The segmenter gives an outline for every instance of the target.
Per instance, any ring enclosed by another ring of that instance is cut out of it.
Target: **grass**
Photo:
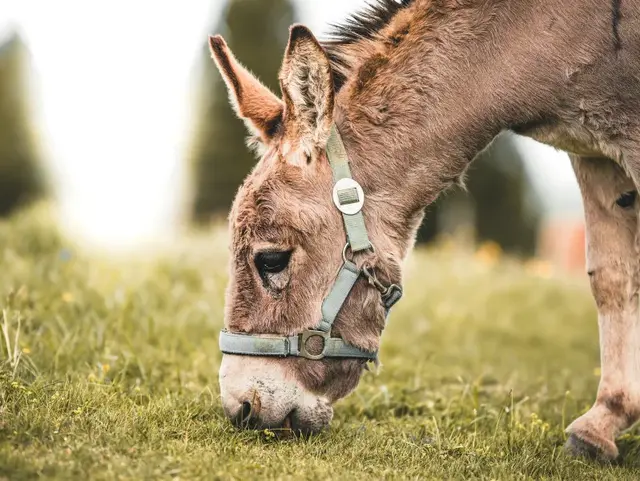
[[[514,261],[496,259],[486,253],[474,256],[445,249],[415,252],[407,263],[405,299],[394,309],[383,343],[381,373],[366,373],[356,393],[338,404],[331,431],[307,439],[276,441],[267,433],[237,432],[222,417],[216,375],[221,358],[217,347],[226,278],[226,236],[217,231],[191,237],[159,256],[118,261],[80,252],[58,236],[48,222],[46,209],[34,208],[0,224],[0,479],[249,479],[258,477],[268,479],[640,479],[640,439],[634,430],[619,441],[625,458],[614,466],[568,458],[563,451],[564,427],[592,404],[598,381],[598,347],[595,313],[588,287],[583,281],[544,276]]]

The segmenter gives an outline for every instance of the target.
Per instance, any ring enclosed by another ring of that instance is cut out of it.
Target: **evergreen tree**
[[[476,158],[469,169],[466,182],[467,192],[459,190],[442,196],[436,203],[427,209],[425,218],[418,234],[418,242],[426,243],[435,240],[439,232],[447,204],[456,201],[462,196],[468,196],[474,211],[474,229],[477,242],[494,241],[508,252],[522,254],[532,254],[535,250],[540,213],[538,204],[531,198],[523,160],[517,148],[514,135],[507,133],[499,136],[492,145]]]
[[[494,240],[506,251],[524,254],[533,254],[537,239],[537,231],[540,218],[539,206],[530,195],[529,186],[523,160],[520,154],[513,134],[507,133],[500,136],[473,164],[467,184],[475,203],[475,228],[478,241]]]
[[[241,182],[256,163],[256,159],[246,146],[247,131],[243,122],[236,117],[229,103],[226,86],[211,59],[207,44],[203,50],[203,92],[199,100],[202,109],[194,153],[195,192],[192,214],[195,222],[207,222],[214,214],[226,214]],[[223,13],[221,23],[211,32],[223,35],[239,60],[275,93],[279,93],[278,74],[288,37],[288,28],[294,21],[294,9],[289,0],[230,0]]]
[[[43,185],[38,168],[28,115],[28,106],[24,85],[26,85],[25,68],[26,49],[18,35],[14,36],[0,46],[0,216],[6,216],[23,204],[35,198],[42,193]]]

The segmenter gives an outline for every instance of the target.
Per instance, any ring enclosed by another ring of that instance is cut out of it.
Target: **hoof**
[[[614,443],[606,442],[601,446],[602,443],[596,443],[580,437],[575,434],[571,434],[566,442],[565,447],[568,454],[575,457],[580,457],[598,461],[613,462],[618,456],[618,450]]]

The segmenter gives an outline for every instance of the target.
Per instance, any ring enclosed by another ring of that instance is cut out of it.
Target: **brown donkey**
[[[638,252],[640,241],[636,192],[640,182],[640,0],[382,0],[352,19],[321,44],[305,26],[292,26],[280,76],[282,100],[271,92],[238,63],[221,37],[209,38],[213,56],[226,82],[238,115],[246,121],[263,156],[238,192],[229,220],[232,236],[231,278],[227,293],[225,322],[228,333],[293,337],[318,325],[323,301],[333,287],[343,254],[345,227],[331,195],[334,184],[326,148],[334,125],[344,144],[353,174],[367,196],[362,212],[373,249],[352,254],[355,265],[366,265],[384,285],[401,283],[401,263],[411,247],[425,208],[447,187],[459,182],[473,158],[503,130],[513,130],[569,152],[584,196],[587,223],[588,271],[599,314],[602,375],[594,407],[568,427],[570,450],[612,459],[619,454],[614,439],[640,417],[640,325],[638,318]],[[219,372],[224,410],[231,419],[252,427],[288,427],[305,432],[318,431],[330,422],[333,403],[354,389],[367,362],[357,357],[315,360],[296,357],[225,355]],[[379,292],[360,276],[340,309],[331,334],[362,352],[376,352],[386,319]]]

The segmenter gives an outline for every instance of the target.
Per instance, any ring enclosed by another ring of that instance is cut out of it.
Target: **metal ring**
[[[344,247],[342,253],[343,262],[347,262],[348,261],[347,256],[347,252],[350,247],[350,243],[348,242],[347,242]],[[375,247],[370,242],[370,246],[365,250],[367,250],[371,251],[371,253],[375,254]]]
[[[323,359],[326,355],[326,350],[328,345],[328,341],[330,337],[330,332],[321,331],[317,330],[304,330],[299,336],[299,356],[311,360],[319,360]],[[323,344],[322,351],[318,354],[311,354],[308,350],[306,345],[308,340],[313,337],[319,337],[323,339]]]
[[[347,251],[350,246],[350,244],[351,243],[347,242],[344,247],[342,253],[343,262],[345,263],[347,262],[347,258],[346,257]]]

